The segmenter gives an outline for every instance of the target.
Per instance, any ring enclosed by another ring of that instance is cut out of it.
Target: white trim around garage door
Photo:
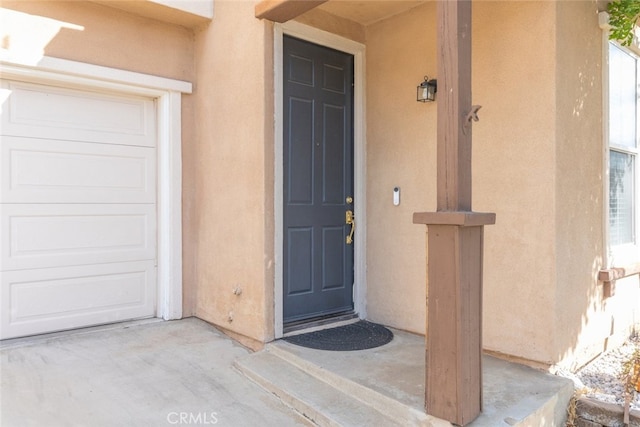
[[[274,296],[275,338],[283,337],[283,265],[282,261],[283,241],[283,196],[282,192],[283,178],[283,85],[282,81],[283,47],[283,35],[285,34],[354,55],[354,149],[355,153],[354,166],[355,189],[354,196],[354,209],[357,220],[357,230],[355,234],[354,285],[354,309],[360,318],[366,318],[366,198],[366,150],[365,117],[365,45],[328,32],[293,21],[282,24],[276,24],[274,38],[274,62],[275,134],[275,185],[274,194],[275,230],[275,291]]]
[[[103,91],[113,91],[126,94],[150,97],[156,99],[158,127],[158,200],[157,204],[158,244],[157,265],[158,291],[156,316],[167,320],[182,318],[182,244],[181,189],[182,181],[181,158],[181,94],[192,92],[192,84],[187,82],[100,66],[44,56],[37,65],[29,65],[0,61],[0,77],[36,83],[47,83],[71,87]]]

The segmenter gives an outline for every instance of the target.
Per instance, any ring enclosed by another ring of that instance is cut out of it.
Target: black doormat
[[[384,345],[390,342],[393,338],[393,333],[388,329],[383,326],[373,323],[365,321],[357,321],[359,322],[333,328],[316,331],[284,338],[285,341],[297,345],[315,349],[335,351],[350,351],[370,349]]]

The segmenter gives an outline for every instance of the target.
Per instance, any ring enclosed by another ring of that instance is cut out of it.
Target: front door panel
[[[283,250],[284,322],[286,323],[353,310],[353,244],[347,244],[347,237],[352,226],[345,224],[345,211],[353,209],[353,66],[353,56],[348,54],[285,36],[284,41],[283,103],[284,115],[284,223]]]

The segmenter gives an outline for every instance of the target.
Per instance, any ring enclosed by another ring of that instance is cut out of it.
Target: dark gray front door
[[[346,242],[352,226],[345,224],[345,213],[353,208],[353,56],[348,54],[290,37],[284,36],[283,90],[284,132],[284,183],[283,290],[284,324],[353,310],[353,245]]]

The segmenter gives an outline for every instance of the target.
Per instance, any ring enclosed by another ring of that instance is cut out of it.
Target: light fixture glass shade
[[[422,102],[431,102],[435,101],[435,94],[437,91],[437,79],[429,79],[426,75],[424,81],[417,86],[417,101]]]

